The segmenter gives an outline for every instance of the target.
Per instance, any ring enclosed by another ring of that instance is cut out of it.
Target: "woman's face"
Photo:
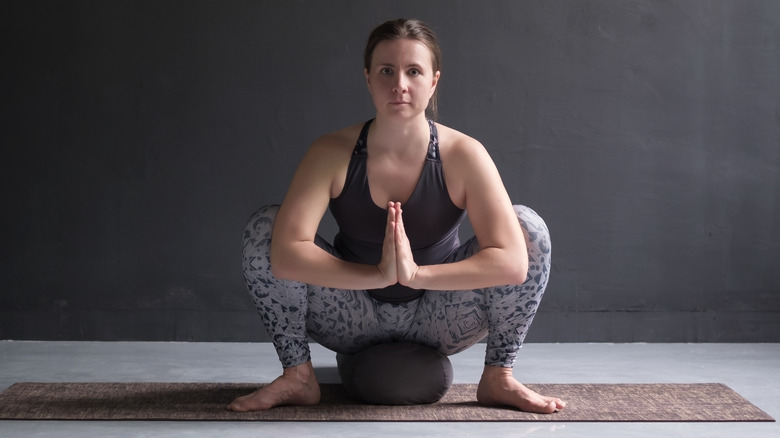
[[[403,38],[404,39],[384,40],[377,44],[372,55],[371,69],[364,72],[370,93],[378,113],[396,117],[408,117],[417,116],[427,108],[429,101],[435,90],[440,73],[433,70],[431,53],[425,45],[415,40]]]

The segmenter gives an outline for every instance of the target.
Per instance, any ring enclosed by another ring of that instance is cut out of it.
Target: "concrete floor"
[[[527,344],[521,352],[514,376],[527,383],[672,383],[723,382],[775,418],[780,420],[780,344]],[[179,422],[66,422],[0,421],[0,437],[178,437],[247,437],[270,436],[347,437],[380,437],[389,436],[431,437],[450,436],[477,437],[511,436],[516,437],[659,437],[664,436],[695,437],[780,437],[780,424],[774,423],[279,423]],[[0,391],[18,381],[156,381],[179,382],[267,382],[281,372],[271,344],[219,343],[38,342],[0,341]],[[484,348],[478,346],[452,357],[456,383],[477,382],[481,373]],[[338,382],[334,353],[314,344],[313,358],[320,382]]]

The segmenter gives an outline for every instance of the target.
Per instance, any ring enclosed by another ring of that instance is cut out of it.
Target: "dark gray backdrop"
[[[514,201],[532,206],[547,220],[553,234],[553,277],[528,341],[780,341],[780,172],[780,2],[774,1],[416,1],[213,1],[22,1],[6,4],[2,19],[2,271],[0,277],[0,339],[151,340],[242,341],[267,339],[244,288],[240,268],[241,233],[245,220],[258,205],[280,201],[297,162],[315,137],[373,116],[360,65],[364,41],[371,28],[385,19],[408,15],[428,21],[441,37],[445,60],[440,85],[441,122],[476,137],[490,150]],[[321,232],[332,237],[332,221]]]

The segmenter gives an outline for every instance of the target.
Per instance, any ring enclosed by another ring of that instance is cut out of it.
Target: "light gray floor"
[[[515,376],[526,383],[670,383],[723,382],[775,418],[780,420],[780,344],[526,344],[521,353]],[[460,436],[467,437],[580,437],[584,436],[621,437],[705,436],[710,437],[780,437],[780,424],[774,423],[368,423],[90,422],[0,421],[0,437],[81,437],[256,437],[260,436],[351,437],[405,436],[412,437]],[[35,342],[0,341],[0,391],[18,381],[152,381],[175,382],[268,382],[281,371],[271,344],[219,343]],[[484,347],[479,345],[452,358],[457,383],[477,382],[481,372]],[[321,382],[338,382],[334,353],[314,344],[313,359]]]

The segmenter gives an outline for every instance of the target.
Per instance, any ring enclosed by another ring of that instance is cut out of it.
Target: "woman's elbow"
[[[274,278],[281,279],[281,280],[288,279],[289,273],[282,267],[281,267],[279,263],[273,263],[272,261],[271,266],[271,272]]]
[[[280,245],[277,247],[272,246],[270,253],[270,269],[273,276],[278,279],[306,282],[311,276],[311,269],[308,267],[316,267],[321,259],[317,257],[316,252],[319,248],[312,242],[298,242],[287,245]]]
[[[523,284],[527,280],[528,270],[528,266],[527,262],[523,263],[517,264],[512,268],[508,274],[510,280],[507,284]]]
[[[523,284],[527,279],[529,264],[527,254],[523,253],[522,256],[513,259],[513,261],[507,269],[507,274],[509,278],[508,284]]]
[[[295,264],[289,262],[289,258],[275,251],[271,251],[270,258],[270,269],[273,276],[278,279],[285,280],[291,280],[295,275]]]
[[[493,259],[492,262],[494,269],[491,270],[495,284],[510,285],[523,284],[527,279],[529,265],[527,253],[521,250],[510,250],[504,249],[498,253],[498,258]]]

